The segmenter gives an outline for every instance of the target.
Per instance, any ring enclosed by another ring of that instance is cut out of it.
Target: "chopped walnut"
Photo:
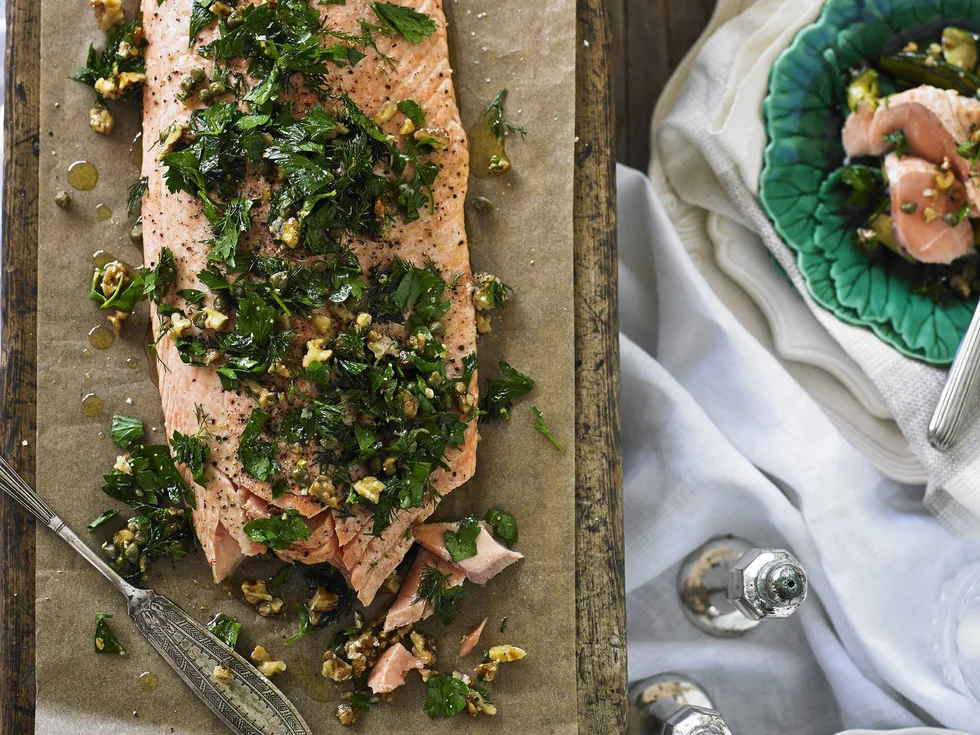
[[[251,605],[255,605],[263,601],[270,601],[274,598],[269,592],[265,581],[261,580],[244,580],[240,586],[246,602]]]
[[[384,483],[373,476],[368,476],[354,483],[353,488],[354,492],[372,503],[377,503],[381,494],[385,489]]]
[[[327,475],[318,475],[308,489],[310,494],[316,497],[326,505],[331,508],[339,508],[343,498]]]
[[[381,125],[391,120],[397,112],[397,106],[395,102],[389,100],[385,103],[380,111],[371,118],[376,125]]]
[[[115,118],[109,110],[103,107],[92,107],[89,113],[89,125],[92,130],[96,132],[107,136],[111,134],[115,125]]]
[[[490,315],[478,312],[476,315],[476,328],[478,334],[487,334],[492,332],[492,319]]]
[[[488,701],[476,690],[470,689],[470,694],[466,698],[466,706],[467,712],[470,716],[475,717],[480,714],[490,716],[494,716],[498,713],[496,707]]]
[[[522,649],[509,645],[501,645],[490,648],[487,654],[491,661],[498,662],[510,662],[520,660],[526,656],[526,652]]]
[[[269,678],[285,671],[286,669],[286,665],[284,661],[279,660],[275,661],[269,661],[258,664],[257,668],[261,674]]]
[[[128,313],[117,309],[111,314],[107,316],[107,319],[112,326],[114,334],[118,337],[122,332],[124,321],[130,317]]]
[[[353,675],[353,667],[330,650],[324,653],[322,658],[323,662],[321,672],[322,676],[337,682],[341,682],[349,680]]]
[[[382,590],[392,593],[397,593],[399,590],[403,582],[403,578],[399,575],[397,571],[392,571],[386,579],[382,586]]]
[[[256,609],[260,616],[267,617],[278,615],[282,610],[285,602],[280,598],[274,596],[271,600],[263,601],[259,603]]]
[[[475,668],[474,673],[477,678],[487,682],[492,682],[497,672],[498,662],[494,661],[487,662],[482,663]]]
[[[112,261],[105,266],[101,283],[102,294],[108,299],[115,294],[117,290],[121,288],[127,279],[128,274],[128,270],[126,265],[118,261]]]
[[[315,362],[325,362],[333,356],[333,351],[324,347],[324,339],[313,339],[306,342],[306,354],[304,355],[302,363],[304,368],[308,368]]]
[[[108,32],[112,27],[123,24],[125,20],[125,13],[120,0],[89,0],[90,7],[92,8],[101,31]]]
[[[412,631],[410,635],[413,654],[427,666],[431,666],[435,664],[436,658],[436,641],[435,637],[416,631]]]
[[[219,664],[213,669],[212,678],[216,680],[228,680],[232,679],[232,673],[230,669],[225,666]]]
[[[358,710],[349,703],[345,702],[337,705],[335,712],[335,715],[342,725],[349,726],[354,725],[358,719]]]
[[[367,334],[367,347],[374,355],[376,359],[380,359],[387,354],[392,355],[397,354],[397,344],[393,339],[374,330]]]
[[[369,629],[357,637],[347,641],[345,645],[345,654],[352,667],[355,676],[360,676],[369,666],[373,664],[378,654],[379,640],[372,629]]]
[[[250,655],[251,660],[256,663],[261,663],[271,661],[271,656],[263,646],[257,644]]]

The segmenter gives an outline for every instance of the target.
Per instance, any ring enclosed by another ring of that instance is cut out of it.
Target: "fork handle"
[[[938,404],[929,425],[928,438],[933,447],[942,452],[953,446],[959,437],[960,429],[970,403],[980,370],[980,305],[978,305],[965,336],[956,354]]]
[[[139,590],[131,585],[109,566],[103,558],[93,550],[80,538],[66,524],[0,455],[0,489],[22,505],[39,521],[55,532],[104,576],[121,592],[129,599],[138,594]]]

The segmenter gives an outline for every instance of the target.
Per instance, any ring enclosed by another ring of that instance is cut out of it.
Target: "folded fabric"
[[[631,681],[666,671],[682,671],[708,688],[733,731],[761,735],[827,735],[850,727],[897,728],[939,723],[971,732],[980,732],[980,702],[946,684],[934,651],[933,621],[948,612],[940,601],[941,585],[965,563],[980,558],[980,543],[957,537],[921,509],[921,490],[885,480],[839,435],[815,403],[766,350],[745,331],[712,292],[689,259],[646,179],[635,171],[618,171],[622,387],[629,664]],[[759,545],[789,548],[809,572],[812,594],[797,615],[787,621],[769,621],[742,639],[715,639],[699,632],[685,618],[676,589],[679,563],[707,539],[733,533]]]
[[[930,473],[925,504],[942,520],[960,531],[976,533],[980,526],[980,406],[974,406],[961,442],[948,453],[939,453],[927,443],[927,427],[945,380],[946,372],[907,358],[877,339],[870,331],[845,324],[812,302],[790,249],[781,241],[759,205],[756,194],[766,140],[761,110],[773,61],[803,26],[815,19],[823,3],[814,0],[761,0],[716,31],[702,47],[675,108],[658,131],[658,147],[665,174],[680,197],[691,204],[734,218],[759,234],[822,324],[879,388],[913,452]]]

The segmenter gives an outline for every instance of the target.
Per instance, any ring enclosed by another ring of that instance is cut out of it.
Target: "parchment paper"
[[[527,557],[482,588],[471,585],[457,621],[447,628],[433,619],[423,627],[439,637],[438,669],[472,672],[480,652],[457,663],[459,639],[485,616],[490,617],[480,647],[510,642],[529,651],[523,662],[502,665],[491,694],[501,713],[494,718],[431,721],[423,712],[424,687],[414,674],[391,705],[378,705],[356,727],[361,732],[485,732],[567,733],[576,732],[574,498],[574,377],[572,201],[574,124],[575,4],[572,0],[446,0],[456,85],[464,124],[469,131],[500,87],[509,88],[508,113],[530,133],[527,142],[508,140],[513,171],[501,179],[471,179],[470,199],[487,195],[498,208],[484,215],[466,207],[473,269],[494,272],[520,291],[479,344],[481,373],[494,375],[499,357],[535,378],[537,390],[514,409],[510,423],[483,426],[476,478],[452,494],[438,516],[453,518],[498,504],[517,516],[522,534],[518,548]],[[143,257],[127,238],[126,189],[139,176],[127,149],[140,125],[135,103],[113,105],[118,125],[110,139],[92,132],[86,123],[94,92],[66,78],[82,64],[89,42],[104,43],[86,0],[42,0],[38,338],[38,490],[55,510],[79,533],[104,509],[118,506],[98,489],[118,452],[107,435],[113,413],[143,418],[151,441],[165,442],[159,396],[147,368],[145,310],[138,312],[110,350],[88,348],[87,332],[104,319],[87,295],[94,251],[104,249],[134,265]],[[37,537],[37,734],[179,733],[185,735],[223,732],[221,724],[131,626],[122,599],[59,540],[42,528]],[[243,577],[266,575],[278,565],[249,562],[229,583],[215,587],[201,552],[178,562],[160,561],[146,581],[204,622],[220,611],[237,617],[245,626],[238,648],[247,654],[257,642],[287,662],[288,671],[276,679],[317,733],[343,731],[333,714],[341,688],[318,675],[330,628],[318,631],[288,648],[283,642],[299,625],[295,612],[282,621],[264,620],[242,602],[238,586]],[[67,213],[54,206],[55,192],[67,188],[67,166],[80,158],[96,163],[101,176],[93,192],[72,192],[74,203]],[[130,655],[121,658],[93,653],[95,612],[114,613],[113,628]],[[530,404],[537,404],[566,450],[561,454],[534,430]],[[83,416],[80,398],[92,391],[105,401],[101,416]],[[302,575],[298,569],[291,587],[281,594],[290,606],[304,598]],[[144,693],[137,677],[148,670],[160,677],[157,689]],[[112,208],[112,219],[103,222],[95,212],[101,202]],[[89,539],[95,548],[105,539],[99,532]]]

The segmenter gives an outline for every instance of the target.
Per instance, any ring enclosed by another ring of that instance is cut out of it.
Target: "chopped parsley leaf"
[[[507,362],[500,360],[499,365],[501,377],[488,379],[487,389],[484,399],[484,410],[488,420],[509,419],[509,411],[515,402],[532,391],[534,387],[534,381],[529,377],[511,367]]]
[[[98,104],[103,105],[106,100],[96,84],[101,80],[117,80],[121,73],[140,74],[146,73],[142,50],[147,42],[143,35],[141,20],[137,18],[131,22],[113,27],[108,31],[105,49],[100,53],[90,44],[85,64],[70,78],[95,88]],[[127,85],[119,98],[131,98],[143,87],[141,83]]]
[[[114,415],[111,422],[110,435],[113,441],[119,446],[125,449],[130,447],[139,441],[144,436],[144,427],[142,421],[139,419],[118,415]]]
[[[206,481],[206,466],[210,451],[210,447],[205,437],[198,435],[185,435],[175,430],[170,442],[176,461],[186,466],[191,471],[194,482],[204,488]]]
[[[120,643],[106,621],[114,616],[113,615],[104,613],[96,613],[96,627],[94,637],[94,649],[96,653],[123,655],[127,655],[127,651]]]
[[[262,433],[269,418],[269,413],[257,408],[252,411],[242,435],[237,455],[242,464],[243,469],[252,476],[263,481],[267,480],[279,471],[279,465],[275,458],[277,449],[273,442],[265,441],[259,438]]]
[[[311,534],[302,516],[294,508],[289,508],[279,515],[268,518],[262,518],[251,521],[244,526],[245,533],[252,541],[262,544],[274,550],[282,550],[287,548],[294,542],[307,540]]]
[[[895,153],[898,158],[901,158],[909,153],[909,143],[903,130],[898,130],[893,132],[885,134],[883,137],[885,142],[890,143],[895,145]]]
[[[418,129],[425,125],[425,116],[421,106],[416,101],[409,99],[398,101],[397,106],[398,110],[407,116]]]
[[[242,626],[235,618],[219,612],[207,625],[208,630],[226,645],[234,651]]]
[[[555,446],[558,451],[564,451],[562,446],[553,435],[547,426],[543,414],[536,406],[532,405],[531,410],[535,417],[534,429],[543,435]]]
[[[870,208],[875,203],[876,199],[883,195],[881,174],[878,170],[863,166],[847,166],[842,169],[841,179],[851,188],[851,192],[848,196],[848,204],[864,209]]]
[[[447,530],[444,534],[444,543],[453,563],[457,563],[477,555],[476,540],[482,529],[481,525],[474,517],[468,517],[459,521],[457,531]]]
[[[140,445],[133,449],[128,457],[129,472],[116,469],[103,477],[102,491],[111,497],[135,507],[160,506],[162,499],[167,499],[175,505],[185,502],[191,507],[195,507],[193,494],[174,465],[169,449],[166,445]]]
[[[389,2],[372,2],[371,6],[383,28],[392,33],[399,33],[412,43],[420,43],[424,37],[430,36],[437,30],[438,25],[430,16],[419,12],[410,7],[397,5]]]
[[[271,578],[269,580],[267,584],[268,589],[272,590],[283,586],[289,582],[292,576],[293,570],[293,566],[290,564],[286,564]]]
[[[90,534],[110,520],[121,514],[119,509],[111,509],[105,511],[96,518],[93,522],[88,525],[87,529]]]
[[[509,548],[513,548],[519,539],[518,526],[514,516],[504,512],[498,508],[491,508],[487,513],[485,517],[486,522],[493,528],[495,535],[505,543]]]
[[[471,693],[470,688],[464,681],[449,674],[439,674],[430,677],[426,683],[426,696],[424,706],[425,712],[433,719],[454,717],[466,709],[466,701]]]

